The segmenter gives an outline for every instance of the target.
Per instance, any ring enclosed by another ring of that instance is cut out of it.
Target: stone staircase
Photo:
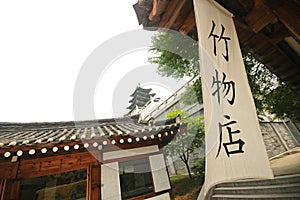
[[[241,199],[264,199],[262,200],[271,199],[276,199],[274,200],[283,199],[287,200],[292,199],[300,199],[300,173],[296,174],[277,176],[272,180],[258,180],[260,179],[243,180],[235,182],[226,183],[220,184],[215,187],[212,192],[211,199],[216,200],[227,200],[231,199],[236,200]]]

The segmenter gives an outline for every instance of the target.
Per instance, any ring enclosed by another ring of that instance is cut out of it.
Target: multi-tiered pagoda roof
[[[129,114],[137,108],[142,108],[151,98],[155,96],[155,93],[150,93],[152,89],[151,88],[147,89],[143,88],[139,86],[138,85],[134,92],[129,96],[133,98],[129,101],[130,105],[126,108],[129,109]]]

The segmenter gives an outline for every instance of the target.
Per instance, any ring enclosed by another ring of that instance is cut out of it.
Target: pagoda
[[[129,111],[128,115],[130,115],[134,114],[139,110],[145,106],[151,99],[153,97],[157,94],[153,93],[150,93],[152,89],[151,88],[147,89],[140,87],[140,85],[138,85],[135,90],[135,91],[129,96],[133,98],[129,101],[129,103],[130,105],[126,108],[130,110]]]

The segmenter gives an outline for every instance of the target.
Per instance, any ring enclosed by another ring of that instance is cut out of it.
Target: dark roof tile
[[[130,118],[128,117],[111,119],[68,122],[31,123],[0,123],[0,148],[9,148],[27,146],[33,145],[38,146],[42,146],[46,144],[66,143],[72,141],[89,140],[103,138],[107,138],[125,136],[131,135],[132,136],[140,136],[141,133],[153,134],[154,130],[157,133],[163,130],[169,131],[168,130],[176,126],[180,127],[176,123],[168,125],[165,121],[156,123],[150,127],[144,123],[138,123],[136,116]]]

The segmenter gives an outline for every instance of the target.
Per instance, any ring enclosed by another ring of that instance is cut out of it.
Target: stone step
[[[212,195],[212,198],[210,199],[217,200],[225,200],[232,199],[237,200],[254,199],[273,200],[273,199],[280,200],[278,199],[291,200],[299,200],[300,198],[300,193],[290,193],[286,194],[256,194],[248,195],[250,194],[242,195],[236,194],[238,195],[230,194],[226,194],[228,195],[222,194],[218,194]]]
[[[288,183],[290,184],[285,184],[267,185],[247,186],[226,187],[219,187],[215,188],[214,193],[215,194],[276,194],[291,193],[295,193],[300,192],[300,183]]]
[[[293,175],[288,175],[278,176],[273,179],[249,179],[236,181],[234,182],[222,183],[216,186],[217,188],[222,187],[233,187],[252,186],[256,186],[261,185],[259,186],[268,185],[289,184],[292,183],[300,183],[300,174],[291,174]]]

